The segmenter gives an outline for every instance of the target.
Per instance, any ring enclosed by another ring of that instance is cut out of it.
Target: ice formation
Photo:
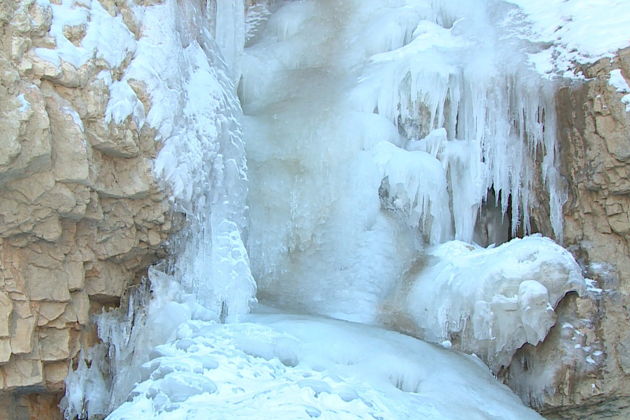
[[[128,366],[139,366],[147,360],[152,347],[169,339],[172,326],[185,321],[187,313],[207,319],[235,320],[248,311],[256,290],[242,236],[246,223],[247,176],[244,147],[239,120],[241,112],[233,79],[239,75],[228,69],[220,48],[231,50],[244,41],[225,39],[217,46],[210,23],[227,33],[230,27],[234,33],[243,31],[244,26],[233,25],[239,15],[237,6],[211,11],[205,2],[188,1],[181,4],[175,1],[165,1],[160,4],[148,6],[135,5],[132,9],[136,20],[141,23],[142,38],[118,45],[125,54],[133,52],[133,58],[119,81],[109,81],[112,95],[106,113],[111,120],[120,121],[130,116],[136,118],[139,128],[145,123],[156,129],[163,146],[154,164],[154,171],[172,193],[175,208],[186,216],[187,227],[173,239],[173,260],[150,271],[150,281],[155,299],[150,300],[138,293],[137,311],[127,314],[113,312],[102,316],[97,322],[101,339],[110,344],[107,355],[109,367],[100,362],[96,351],[85,355],[92,365],[102,365],[102,371],[111,370],[111,382],[96,379],[81,382],[80,375],[68,378],[70,392],[65,404],[66,417],[71,418],[89,409],[94,413],[107,412],[124,400],[139,376],[139,371]],[[64,60],[68,57],[107,53],[126,32],[115,26],[120,17],[113,18],[105,11],[109,33],[101,34],[99,45],[77,47],[60,43],[59,56]],[[59,5],[52,5],[54,31],[76,12],[88,10],[80,2],[65,0]],[[146,114],[142,104],[127,82],[134,79],[144,82],[151,97],[152,107]],[[98,1],[92,1],[93,18],[88,26],[105,27],[99,20],[101,7]],[[75,380],[81,383],[100,383],[108,386],[87,395],[88,389],[73,385]],[[94,379],[100,374],[90,367]],[[225,6],[235,5],[232,1],[225,1]],[[178,284],[159,287],[170,282]]]
[[[436,343],[455,343],[458,349],[482,357],[493,371],[498,372],[502,366],[507,366],[516,350],[526,343],[535,345],[544,339],[549,329],[556,321],[554,309],[568,289],[583,293],[585,288],[580,268],[569,252],[555,245],[551,240],[538,236],[531,236],[521,239],[515,239],[498,247],[486,249],[459,241],[448,242],[433,249],[421,271],[409,273],[403,287],[392,295],[391,314],[386,314],[390,324],[398,324],[409,332]]]
[[[540,342],[555,322],[554,307],[567,292],[583,290],[584,281],[572,256],[551,240],[536,236],[506,241],[517,233],[531,233],[530,210],[540,204],[533,190],[542,186],[548,195],[550,224],[561,239],[564,189],[556,167],[554,82],[539,76],[526,53],[541,50],[507,25],[521,15],[517,6],[501,0],[346,0],[262,1],[245,11],[244,1],[218,0],[214,2],[166,0],[158,4],[132,7],[143,34],[124,48],[134,57],[120,80],[111,82],[112,98],[106,112],[113,122],[130,116],[156,129],[164,145],[155,163],[155,172],[171,190],[176,208],[186,214],[188,226],[173,242],[173,260],[150,270],[149,281],[130,294],[126,309],[101,315],[97,321],[103,344],[81,356],[78,369],[67,378],[66,417],[109,414],[111,419],[146,418],[182,419],[250,417],[263,411],[266,418],[408,418],[412,415],[425,418],[526,418],[538,416],[495,381],[481,360],[367,324],[382,324],[455,349],[475,353],[496,372],[522,344]],[[257,289],[260,301],[293,312],[317,314],[343,321],[271,312],[258,305],[257,314],[247,314]],[[153,105],[147,113],[127,82],[133,78],[145,82]],[[68,8],[75,2],[64,0],[55,8],[55,18]]]
[[[248,247],[261,298],[276,305],[363,322],[378,322],[382,306],[415,260],[428,252],[425,248],[455,239],[470,243],[479,229],[480,210],[486,201],[500,209],[491,227],[530,231],[530,209],[538,204],[533,193],[534,185],[544,184],[549,195],[551,223],[558,238],[562,236],[561,209],[566,195],[556,168],[555,121],[552,83],[543,79],[527,65],[526,48],[532,47],[503,29],[503,19],[514,7],[502,2],[476,2],[376,1],[319,3],[306,1],[288,3],[271,16],[261,35],[245,51],[240,95],[245,115],[244,124],[250,174],[250,225]],[[542,157],[542,165],[535,165],[536,155]]]

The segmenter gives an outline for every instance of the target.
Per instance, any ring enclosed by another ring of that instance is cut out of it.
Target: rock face
[[[545,341],[536,347],[524,346],[505,373],[506,382],[520,394],[525,401],[540,408],[550,418],[629,418],[630,410],[630,314],[627,309],[630,303],[630,115],[623,101],[624,92],[620,92],[611,82],[611,71],[619,73],[630,82],[630,48],[621,51],[613,60],[605,59],[583,69],[587,82],[558,91],[558,111],[563,169],[569,188],[569,200],[564,207],[565,221],[564,245],[574,254],[593,283],[592,293],[584,297],[571,296],[565,300],[559,312],[558,322]]]
[[[148,265],[164,255],[163,243],[174,229],[171,206],[152,175],[152,161],[157,151],[154,131],[129,117],[118,123],[106,116],[110,93],[106,80],[115,79],[128,62],[124,56],[115,67],[95,55],[77,67],[63,60],[43,60],[46,50],[56,48],[56,42],[49,34],[52,22],[51,8],[32,0],[0,2],[0,391],[0,398],[11,411],[10,418],[55,418],[56,405],[32,393],[47,393],[56,402],[72,359],[81,347],[93,343],[94,335],[89,324],[90,314],[117,303],[125,288],[144,274]],[[67,40],[77,44],[85,35],[85,27],[66,25],[62,29]],[[112,2],[102,2],[110,16],[124,16],[129,27],[134,28],[128,12]],[[150,105],[141,82],[130,87],[147,109]],[[53,411],[44,415],[35,411],[51,406]]]

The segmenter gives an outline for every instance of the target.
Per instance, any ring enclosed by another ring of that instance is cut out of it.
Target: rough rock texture
[[[563,172],[569,187],[569,200],[564,207],[565,219],[564,244],[576,257],[593,283],[592,293],[581,298],[572,295],[562,303],[557,324],[543,343],[536,347],[526,346],[518,353],[504,375],[508,384],[520,394],[526,402],[539,407],[548,418],[630,418],[630,266],[630,115],[622,101],[623,96],[609,82],[611,70],[620,69],[626,81],[630,81],[630,47],[620,52],[614,60],[605,59],[582,69],[588,81],[558,91],[558,104]]]
[[[117,303],[124,289],[145,273],[147,266],[164,254],[163,244],[174,229],[171,209],[165,195],[158,186],[152,174],[152,163],[157,147],[154,132],[146,126],[139,129],[130,117],[118,125],[104,120],[110,92],[103,79],[117,76],[124,68],[127,59],[117,68],[110,68],[104,60],[92,58],[78,69],[63,61],[56,66],[32,53],[35,47],[55,48],[55,41],[48,36],[51,23],[51,10],[31,0],[0,1],[0,391],[0,398],[13,414],[1,413],[0,418],[55,418],[53,413],[44,414],[35,412],[45,406],[56,410],[56,401],[72,359],[83,345],[93,342],[94,336],[88,324],[90,314]],[[64,32],[69,40],[79,43],[84,31],[79,27],[65,27]],[[128,20],[131,15],[111,2],[102,2],[110,14],[122,14]],[[140,99],[148,97],[139,83],[132,87]]]

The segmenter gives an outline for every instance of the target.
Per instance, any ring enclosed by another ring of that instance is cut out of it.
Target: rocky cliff
[[[52,9],[32,0],[0,2],[0,385],[1,417],[21,418],[51,418],[72,358],[95,338],[90,324],[90,314],[117,303],[125,288],[142,277],[149,265],[164,255],[163,245],[173,227],[171,206],[152,175],[152,162],[158,147],[153,130],[129,117],[118,123],[107,114],[110,95],[107,80],[116,80],[124,69],[129,56],[113,64],[95,54],[77,66],[63,60],[44,60],[45,52],[59,47],[51,34]],[[102,3],[103,8],[133,31],[134,23],[126,9],[111,1]],[[78,46],[86,35],[86,25],[65,25],[62,29],[68,41]],[[147,110],[151,105],[141,82],[131,87]],[[47,407],[52,410],[46,415],[36,414]]]
[[[614,59],[605,59],[579,69],[586,77],[586,81],[562,88],[557,94],[562,170],[568,184],[569,198],[564,207],[564,245],[573,253],[593,283],[589,296],[568,296],[560,309],[557,324],[543,343],[535,347],[525,345],[505,372],[506,381],[527,402],[539,408],[550,418],[628,418],[630,403],[630,315],[627,308],[630,303],[630,115],[624,97],[628,92],[615,83],[615,76],[630,81],[630,48],[620,51]]]

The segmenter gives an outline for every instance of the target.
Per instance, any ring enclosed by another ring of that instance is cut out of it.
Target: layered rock
[[[0,224],[0,396],[19,417],[32,408],[30,392],[59,393],[72,360],[82,346],[93,342],[95,336],[90,325],[90,315],[118,302],[125,289],[144,275],[147,266],[164,255],[164,243],[173,229],[173,214],[165,193],[158,185],[152,173],[152,161],[158,151],[154,131],[131,116],[119,121],[112,117],[110,82],[124,72],[129,56],[113,64],[94,53],[78,66],[48,57],[45,52],[60,47],[49,32],[53,23],[51,7],[32,0],[2,2],[0,8]],[[128,27],[131,35],[135,27],[131,14],[116,2],[103,2],[101,7]],[[62,34],[74,45],[79,45],[86,34],[86,25],[64,25]],[[139,112],[147,112],[150,104],[141,82],[129,84],[130,94],[138,96]]]
[[[624,94],[611,81],[611,75],[619,71],[626,81],[630,81],[630,48],[620,51],[615,59],[605,59],[581,69],[588,80],[558,91],[558,112],[563,170],[569,186],[569,200],[564,208],[565,220],[564,244],[576,257],[593,282],[590,295],[582,297],[571,296],[563,302],[556,325],[544,342],[537,346],[524,346],[504,374],[508,384],[519,393],[526,402],[538,407],[550,418],[627,418],[630,412],[630,356],[630,315],[627,310],[630,300],[630,115],[624,102]]]

